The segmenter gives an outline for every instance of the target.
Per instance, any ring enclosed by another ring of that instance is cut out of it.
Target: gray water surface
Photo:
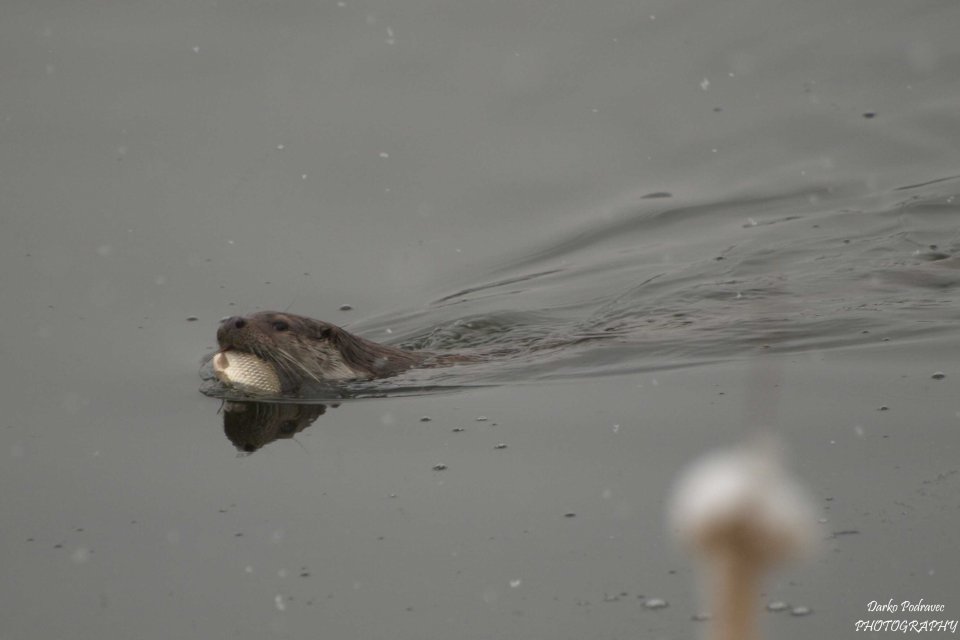
[[[762,614],[769,638],[886,637],[853,630],[871,600],[943,603],[942,619],[960,619],[958,334],[960,267],[959,7],[949,2],[435,2],[220,2],[13,2],[0,21],[0,285],[3,294],[0,447],[0,638],[689,638],[703,632],[695,571],[666,530],[664,505],[678,469],[696,455],[766,428],[779,434],[817,503],[822,544],[811,561],[771,578],[762,599],[812,608],[812,615]],[[434,350],[484,354],[477,363],[410,373],[366,387],[368,397],[283,410],[275,432],[239,430],[236,407],[198,394],[200,359],[214,348],[218,319],[261,309],[285,309],[347,326],[371,339]],[[668,601],[662,610],[643,606],[650,597]]]

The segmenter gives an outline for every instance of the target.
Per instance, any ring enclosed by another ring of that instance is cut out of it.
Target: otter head
[[[297,391],[304,382],[313,381],[317,383],[375,378],[394,374],[417,364],[422,359],[418,354],[375,343],[356,336],[335,325],[298,315],[271,311],[265,311],[224,319],[217,332],[218,345],[223,352],[230,349],[251,353],[273,365],[279,375],[284,393]]]

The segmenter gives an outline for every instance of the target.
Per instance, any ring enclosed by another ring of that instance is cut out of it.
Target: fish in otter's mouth
[[[306,383],[323,383],[374,379],[393,375],[427,362],[429,354],[406,350],[373,342],[355,335],[338,326],[299,315],[270,311],[263,311],[244,316],[236,316],[225,319],[218,328],[217,339],[220,350],[213,358],[213,371],[221,382],[249,393],[284,394],[296,393]]]

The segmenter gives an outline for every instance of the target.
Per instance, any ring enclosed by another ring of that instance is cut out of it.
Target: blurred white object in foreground
[[[763,441],[739,448],[714,452],[696,461],[681,474],[675,487],[670,505],[671,526],[681,540],[694,550],[701,560],[712,612],[711,637],[717,640],[754,640],[758,638],[756,617],[759,607],[759,585],[764,574],[774,566],[802,555],[813,547],[816,518],[811,500],[801,486],[786,473],[772,441]]]

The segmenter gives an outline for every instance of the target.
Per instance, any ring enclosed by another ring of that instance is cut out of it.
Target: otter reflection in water
[[[224,319],[216,333],[220,350],[213,358],[214,373],[224,383],[252,393],[296,394],[305,383],[326,383],[387,377],[417,366],[439,366],[457,361],[457,356],[442,356],[406,350],[374,342],[355,335],[338,326],[299,315],[269,311]]]
[[[328,405],[320,404],[271,404],[255,402],[227,402],[222,406],[224,433],[239,451],[252,453],[278,439],[289,439],[311,425],[320,416],[325,414]],[[335,408],[340,405],[334,404],[328,406]]]

